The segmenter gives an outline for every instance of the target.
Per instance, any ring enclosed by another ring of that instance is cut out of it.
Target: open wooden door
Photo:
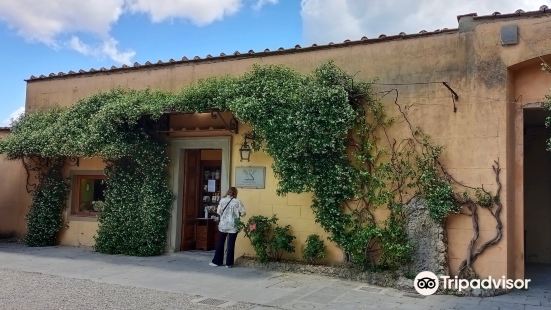
[[[182,215],[181,250],[192,250],[196,248],[196,238],[195,225],[198,217],[200,184],[200,170],[201,150],[197,149],[190,149],[185,151],[184,164],[184,179]]]

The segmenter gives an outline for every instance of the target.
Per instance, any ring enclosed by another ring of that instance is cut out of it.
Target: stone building
[[[481,16],[471,14],[458,16],[458,28],[348,40],[342,42],[274,50],[252,51],[225,55],[188,58],[127,66],[55,73],[27,79],[26,114],[54,106],[71,106],[80,99],[98,92],[119,87],[135,89],[149,88],[176,91],[201,79],[223,75],[238,75],[248,71],[253,64],[281,64],[306,73],[325,61],[332,60],[340,67],[363,80],[378,78],[380,90],[398,89],[401,104],[410,105],[410,119],[444,147],[443,160],[456,179],[470,186],[481,186],[496,191],[496,183],[492,165],[497,159],[503,169],[501,174],[504,233],[502,240],[476,261],[476,268],[480,275],[523,277],[527,263],[551,263],[551,173],[551,160],[545,150],[546,131],[544,125],[545,111],[541,105],[551,85],[551,75],[541,70],[541,62],[551,60],[551,10],[544,6],[539,11]],[[262,188],[242,188],[239,194],[251,214],[278,215],[282,224],[292,225],[299,251],[309,233],[326,234],[315,222],[309,194],[290,194],[280,198],[275,191],[277,182],[271,169],[272,159],[262,152],[254,152],[248,162],[240,160],[240,149],[247,126],[239,123],[239,133],[229,130],[231,115],[219,115],[214,119],[210,113],[171,116],[167,136],[170,142],[171,185],[177,198],[174,202],[169,233],[169,251],[178,251],[197,247],[199,235],[186,225],[184,183],[184,154],[192,154],[204,169],[198,177],[215,181],[204,184],[207,191],[221,192],[240,181],[238,173],[248,167],[260,167],[257,171],[266,175]],[[96,215],[89,203],[96,198],[105,163],[96,158],[81,158],[77,165],[66,166],[66,175],[72,179],[72,191],[67,202],[66,225],[60,236],[61,245],[93,246],[93,237],[97,229]],[[0,158],[0,169],[4,174],[0,187],[0,235],[25,235],[25,215],[31,199],[25,188],[26,174],[20,163]],[[451,273],[455,272],[465,256],[472,233],[471,218],[454,214],[447,220],[448,256]],[[480,242],[493,238],[496,222],[486,213],[480,212]],[[240,236],[237,245],[238,254],[254,254],[247,240]],[[331,243],[329,259],[334,262],[343,261],[343,253]],[[9,129],[1,128],[0,138],[9,133]],[[209,194],[205,200],[216,201],[216,195]]]

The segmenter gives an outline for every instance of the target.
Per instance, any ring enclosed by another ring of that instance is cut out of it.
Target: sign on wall
[[[241,188],[246,188],[265,189],[265,179],[266,167],[261,167],[250,166],[246,167],[235,167],[235,181],[236,187]]]

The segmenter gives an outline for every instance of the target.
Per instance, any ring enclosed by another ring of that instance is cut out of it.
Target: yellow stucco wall
[[[327,260],[330,262],[341,262],[343,259],[342,251],[337,248],[335,244],[325,238],[329,236],[319,225],[315,223],[315,218],[311,208],[312,198],[312,194],[288,194],[285,196],[278,196],[275,191],[277,187],[277,180],[273,172],[270,168],[273,162],[272,158],[262,151],[252,153],[250,162],[241,162],[239,150],[242,140],[242,136],[234,136],[232,140],[232,173],[235,173],[235,167],[244,166],[257,166],[266,167],[265,189],[250,189],[240,188],[238,196],[244,204],[247,211],[247,215],[245,220],[254,215],[261,215],[269,217],[276,215],[279,220],[278,224],[282,226],[289,225],[292,227],[292,231],[296,238],[294,243],[295,247],[295,251],[292,255],[287,255],[286,258],[301,259],[304,243],[309,234],[317,234],[324,238],[327,249]],[[237,240],[236,247],[236,255],[244,254],[250,256],[254,256],[254,251],[248,240],[243,234],[240,234]],[[235,176],[232,174],[230,184],[235,187]]]
[[[253,64],[283,64],[307,73],[324,61],[333,60],[339,66],[363,80],[378,78],[381,83],[408,83],[438,81],[447,81],[458,94],[457,113],[453,112],[451,96],[448,90],[440,84],[410,85],[378,85],[377,91],[398,88],[399,94],[398,103],[411,106],[408,113],[415,127],[419,126],[437,142],[445,146],[443,161],[455,178],[471,186],[484,185],[487,190],[496,190],[491,164],[498,159],[502,168],[501,182],[504,189],[501,196],[504,206],[502,217],[505,227],[503,240],[477,260],[476,266],[481,276],[520,276],[524,274],[522,255],[522,224],[523,208],[521,184],[522,154],[519,150],[518,132],[522,126],[517,99],[523,81],[515,78],[515,66],[528,60],[551,54],[551,17],[544,15],[536,18],[473,19],[469,17],[460,19],[461,29],[457,32],[437,34],[420,38],[388,41],[371,44],[361,44],[269,56],[226,60],[216,60],[159,67],[147,67],[135,70],[99,73],[28,82],[26,109],[32,111],[53,106],[70,106],[79,99],[100,91],[118,87],[126,87],[136,89],[150,88],[175,91],[206,77],[241,74],[249,70]],[[249,209],[249,214],[278,214],[282,224],[291,224],[300,242],[311,232],[324,234],[313,220],[309,195],[290,195],[278,198],[275,193],[275,180],[271,171],[267,168],[267,188],[263,190],[242,190],[240,194]],[[472,229],[471,218],[458,215],[449,218],[447,224],[450,266],[453,272],[465,256]],[[93,222],[71,220],[62,238],[62,244],[89,244],[95,228]],[[500,44],[500,27],[511,22],[519,25],[520,44],[505,47]],[[487,240],[493,236],[495,224],[487,212],[480,212],[481,240]],[[270,166],[270,159],[260,153],[254,153],[249,164]],[[232,170],[240,164],[237,152],[241,137],[233,137]],[[398,112],[390,95],[384,98],[390,116],[396,116]],[[391,133],[397,137],[404,136],[407,131],[404,123],[398,123]],[[238,252],[251,254],[251,247],[241,238],[238,242]],[[331,246],[331,258],[337,261],[342,258],[339,251]],[[535,96],[542,98],[542,91]],[[533,93],[529,88],[523,92]]]
[[[20,160],[7,160],[4,155],[0,155],[0,171],[2,171],[0,185],[0,238],[5,237],[11,237],[22,238],[26,232],[26,224],[25,217],[31,200],[26,191],[26,173]],[[10,132],[4,130],[0,130],[0,140]]]

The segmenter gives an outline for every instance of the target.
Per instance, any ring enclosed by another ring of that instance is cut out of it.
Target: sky
[[[323,44],[364,37],[376,37],[380,34],[416,33],[422,30],[432,31],[436,29],[457,27],[456,16],[475,12],[482,16],[497,11],[506,14],[521,9],[525,11],[538,10],[541,5],[551,6],[551,0],[322,0],[98,0],[92,1],[70,0],[0,0],[0,126],[7,126],[24,111],[26,79],[32,75],[72,71],[140,62],[187,58],[240,51],[288,48],[296,45]]]

